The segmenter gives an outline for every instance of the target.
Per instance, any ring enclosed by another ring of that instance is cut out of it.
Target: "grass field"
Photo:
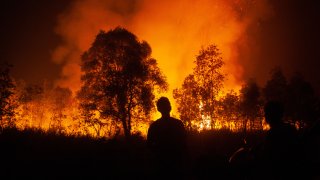
[[[1,176],[8,178],[19,179],[27,178],[36,179],[83,179],[147,179],[155,179],[154,172],[156,167],[152,158],[152,154],[146,145],[146,141],[143,137],[136,135],[133,136],[130,142],[126,141],[121,137],[110,139],[96,139],[89,137],[83,137],[69,136],[52,132],[45,132],[40,130],[32,129],[21,131],[14,129],[3,129],[0,135],[1,169]],[[237,149],[243,145],[243,134],[220,129],[220,131],[188,132],[188,140],[187,155],[185,161],[185,170],[180,174],[189,179],[217,179],[230,177],[230,170],[228,159]],[[247,134],[247,140],[250,145],[257,145],[263,141],[264,132],[256,132]]]

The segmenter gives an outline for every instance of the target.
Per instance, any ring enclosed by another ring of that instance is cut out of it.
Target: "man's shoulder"
[[[175,124],[179,124],[183,125],[183,122],[180,120],[176,118],[172,117],[170,117],[169,121],[162,119],[163,118],[158,119],[151,123],[151,126],[157,126],[163,124],[167,124],[167,122],[173,123]]]
[[[170,117],[171,119],[172,120],[176,122],[181,122],[182,124],[182,121],[176,118],[172,117]]]
[[[183,122],[180,120],[176,118],[172,117],[171,116],[171,121],[175,123],[177,125],[179,125],[182,126],[180,125],[184,126]]]
[[[150,127],[162,126],[161,125],[163,120],[160,118],[156,120],[151,123]]]
[[[156,120],[152,122],[151,121],[150,127],[154,126],[158,126],[156,125],[159,124],[159,120],[161,119],[158,119]]]
[[[171,120],[181,121],[180,120],[174,117],[170,117]]]
[[[148,134],[151,133],[155,133],[157,130],[158,129],[160,128],[158,127],[162,125],[159,124],[159,120],[156,120],[152,122],[151,123],[148,129]]]

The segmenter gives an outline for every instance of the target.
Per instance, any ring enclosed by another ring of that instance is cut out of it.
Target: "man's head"
[[[275,101],[270,101],[268,102],[267,102],[264,108],[265,118],[267,123],[272,127],[273,125],[281,123],[284,111],[284,107],[283,107],[282,103]]]
[[[157,110],[163,115],[169,115],[171,110],[171,107],[169,99],[166,97],[162,97],[157,101],[156,106],[157,104]]]

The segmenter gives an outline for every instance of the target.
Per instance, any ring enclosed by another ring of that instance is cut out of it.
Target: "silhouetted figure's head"
[[[282,121],[284,111],[284,107],[283,107],[282,103],[275,101],[270,101],[268,102],[267,102],[264,108],[265,118],[267,123],[272,127],[274,127],[276,125],[281,123]]]
[[[158,111],[163,115],[161,116],[168,116],[170,115],[171,107],[169,99],[166,97],[162,97],[157,101],[156,105],[157,103],[157,107]]]

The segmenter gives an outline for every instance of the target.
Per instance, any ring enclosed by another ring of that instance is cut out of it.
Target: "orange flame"
[[[153,52],[152,54],[157,60],[161,69],[166,76],[170,87],[168,93],[162,94],[157,94],[158,97],[162,95],[168,96],[172,103],[174,116],[178,115],[174,101],[172,97],[172,90],[176,88],[180,87],[185,77],[192,72],[193,64],[195,57],[202,46],[206,46],[210,44],[217,44],[222,53],[223,59],[225,62],[224,73],[227,74],[227,78],[224,91],[231,89],[238,91],[242,82],[242,77],[243,71],[242,66],[238,59],[239,54],[237,46],[244,46],[247,44],[246,31],[255,23],[268,16],[270,9],[266,0],[201,0],[197,1],[189,0],[163,0],[159,1],[155,0],[135,0],[131,1],[123,0],[84,0],[82,1],[74,1],[70,8],[60,15],[58,20],[58,24],[55,30],[57,34],[61,36],[63,43],[57,47],[52,55],[52,60],[59,64],[63,64],[61,72],[61,77],[55,82],[58,86],[70,88],[75,92],[80,88],[80,76],[81,72],[79,67],[81,54],[89,48],[97,33],[101,30],[107,31],[118,26],[124,27],[136,34],[139,39],[145,40],[151,45]],[[44,112],[42,127],[48,130],[50,119],[50,112]],[[71,116],[65,122],[64,126],[71,128],[67,132],[74,132]],[[141,128],[145,135],[148,124],[141,124],[136,127],[135,131]],[[27,118],[30,126],[36,126],[37,123],[32,122],[34,118],[32,114]],[[79,114],[76,109],[70,108],[67,113],[73,114]],[[217,127],[211,127],[218,129],[226,126],[221,123],[215,123]],[[202,129],[208,126],[207,124],[200,124],[198,129]],[[154,115],[154,120],[161,115],[158,113]],[[205,123],[209,118],[203,117]],[[231,122],[228,126],[234,127]],[[88,133],[93,133],[93,129]]]
[[[241,65],[238,61],[238,53],[237,46],[246,44],[246,30],[260,19],[266,17],[269,11],[269,7],[265,0],[256,1],[254,0],[202,0],[198,1],[188,0],[179,0],[173,1],[169,0],[131,1],[122,0],[116,1],[109,0],[105,1],[99,0],[86,0],[82,1],[75,1],[69,9],[60,15],[56,32],[63,38],[64,43],[57,47],[52,57],[55,62],[64,64],[61,74],[61,78],[57,80],[57,84],[63,87],[68,87],[75,91],[80,88],[80,70],[79,65],[80,59],[80,55],[89,48],[96,35],[101,29],[106,31],[117,26],[123,26],[137,35],[140,39],[145,40],[150,44],[153,50],[153,55],[158,61],[160,67],[167,77],[170,88],[166,95],[173,101],[172,94],[172,90],[180,86],[187,75],[192,72],[194,58],[201,47],[214,43],[218,45],[222,52],[223,58],[226,63],[224,71],[228,76],[225,85],[226,89],[239,89],[242,81],[242,76],[243,70]],[[173,103],[173,112],[176,114],[176,108]]]

